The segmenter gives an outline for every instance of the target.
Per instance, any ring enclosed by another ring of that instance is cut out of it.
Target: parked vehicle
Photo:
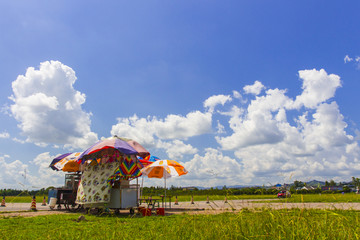
[[[290,192],[285,190],[281,190],[277,195],[278,198],[287,198],[291,197],[291,193]]]

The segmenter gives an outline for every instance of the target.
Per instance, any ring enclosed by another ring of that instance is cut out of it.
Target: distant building
[[[341,186],[322,186],[321,189],[323,191],[328,191],[326,190],[331,191],[342,191],[343,189],[343,187]]]

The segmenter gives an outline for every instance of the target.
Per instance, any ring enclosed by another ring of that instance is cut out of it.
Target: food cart
[[[136,155],[141,155],[150,154],[140,145],[132,140],[116,137],[101,140],[84,152],[79,158],[82,174],[78,189],[75,203],[81,205],[86,209],[90,209],[95,208],[99,210],[108,209],[113,209],[117,212],[124,209],[130,210],[130,213],[134,213],[134,209],[138,207],[138,202],[140,190],[137,178],[142,175],[140,169],[143,167]],[[131,184],[132,180],[136,180],[136,184]]]
[[[138,184],[130,184],[130,181],[136,177],[130,178],[124,178],[119,171],[123,163],[128,160],[121,159],[123,161],[115,162],[111,162],[85,167],[77,192],[76,203],[81,205],[86,209],[96,208],[97,209],[113,209],[117,212],[122,209],[129,209],[130,213],[134,213],[134,209],[138,206],[139,190],[140,189]],[[130,156],[131,162],[132,160]]]

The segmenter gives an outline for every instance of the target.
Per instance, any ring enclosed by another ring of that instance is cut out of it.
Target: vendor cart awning
[[[121,154],[126,155],[137,155],[143,157],[150,155],[148,151],[145,148],[135,141],[130,139],[117,137],[118,136],[114,136],[100,141],[96,143],[92,146],[83,152],[79,158],[79,160],[82,163],[89,159],[94,159],[104,156],[103,151],[106,151],[105,152],[110,149],[114,149],[120,152]]]

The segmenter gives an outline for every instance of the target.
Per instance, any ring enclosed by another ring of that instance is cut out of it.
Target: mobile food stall
[[[130,213],[134,213],[134,209],[138,207],[139,191],[139,184],[131,184],[131,181],[137,179],[141,174],[140,170],[143,166],[138,159],[137,156],[145,157],[149,155],[148,151],[139,144],[130,139],[115,137],[105,139],[97,143],[82,153],[78,160],[82,173],[77,192],[75,203],[80,205],[87,209],[95,208],[100,209],[108,208],[118,211],[122,209],[129,209]]]

